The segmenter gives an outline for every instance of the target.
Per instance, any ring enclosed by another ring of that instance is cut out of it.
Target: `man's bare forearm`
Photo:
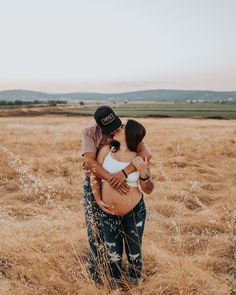
[[[154,187],[154,183],[152,179],[150,169],[150,167],[149,164],[145,170],[144,168],[140,174],[140,182],[142,190],[146,193],[149,194],[153,191]]]
[[[123,171],[124,169],[127,175],[128,175],[136,171],[136,169],[133,164],[129,164],[128,166],[123,169]]]
[[[150,158],[151,160],[152,154],[150,150],[146,144],[142,142],[139,146],[137,154],[137,156],[141,157],[144,160],[146,156],[149,162]]]

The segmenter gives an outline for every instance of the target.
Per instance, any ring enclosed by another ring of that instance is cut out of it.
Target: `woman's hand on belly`
[[[97,202],[97,203],[101,210],[108,214],[115,215],[114,208],[114,206],[106,204],[104,201],[101,200]]]

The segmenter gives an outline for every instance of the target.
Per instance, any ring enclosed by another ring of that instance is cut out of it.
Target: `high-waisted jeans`
[[[101,217],[102,222],[101,224],[108,256],[108,262],[111,276],[115,282],[119,283],[122,277],[122,265],[123,243],[124,243],[128,261],[129,265],[128,273],[129,279],[132,283],[137,284],[140,278],[142,269],[142,252],[141,254],[142,239],[144,228],[146,216],[146,210],[143,195],[141,199],[138,203],[129,213],[121,217],[119,216],[106,214],[105,212],[102,212]]]

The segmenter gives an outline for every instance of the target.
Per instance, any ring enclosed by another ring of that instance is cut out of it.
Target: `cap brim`
[[[102,129],[102,134],[104,135],[108,135],[113,132],[120,127],[122,123],[120,119],[117,116],[114,121],[106,126],[104,126],[100,129]]]

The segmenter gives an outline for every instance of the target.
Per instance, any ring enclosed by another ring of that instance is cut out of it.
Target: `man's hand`
[[[114,215],[115,214],[113,209],[111,212],[108,208],[110,208],[110,206],[102,201],[102,200],[98,201],[97,203],[101,210],[108,214]]]
[[[112,188],[116,189],[119,193],[123,194],[127,194],[129,190],[129,187],[126,182],[126,178],[122,171],[121,171],[112,175],[112,176],[108,181]]]

